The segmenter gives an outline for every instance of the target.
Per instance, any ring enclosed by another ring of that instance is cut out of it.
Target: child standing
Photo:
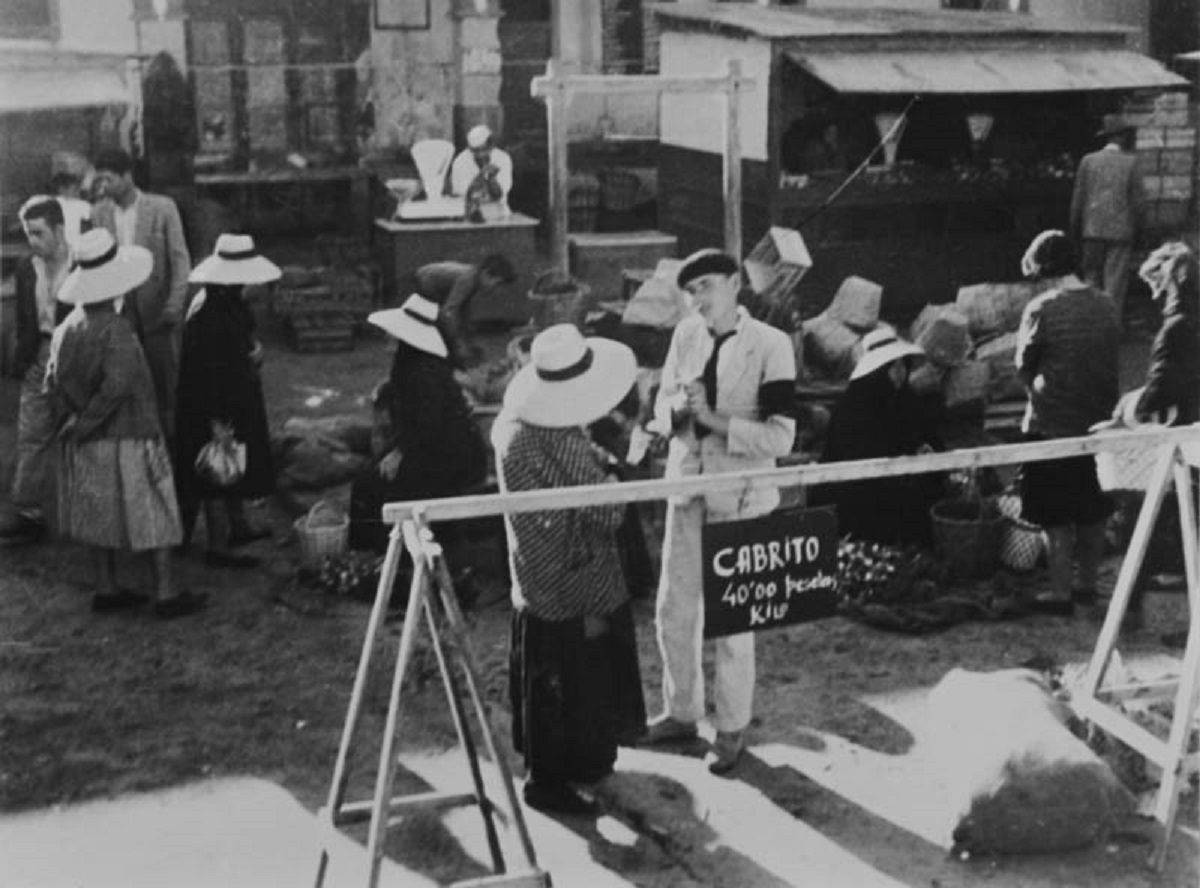
[[[164,620],[192,613],[205,607],[207,596],[176,591],[170,575],[170,549],[181,541],[181,526],[169,458],[162,436],[150,372],[132,326],[117,310],[116,300],[149,277],[153,257],[144,247],[119,247],[106,229],[94,229],[81,235],[76,252],[77,266],[59,290],[58,299],[79,309],[57,329],[52,343],[48,381],[55,398],[63,457],[60,461],[59,499],[60,527],[65,536],[91,546],[98,585],[92,600],[93,611],[108,612],[145,604],[146,596],[117,587],[116,551],[151,552],[156,598],[153,613]]]

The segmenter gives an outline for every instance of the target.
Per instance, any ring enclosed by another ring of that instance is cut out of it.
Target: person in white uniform
[[[703,250],[687,258],[678,272],[677,284],[693,298],[697,311],[683,319],[675,329],[663,369],[654,422],[659,429],[671,429],[666,478],[771,467],[794,446],[795,355],[788,335],[751,317],[737,302],[741,281],[738,261],[717,250]],[[702,524],[759,516],[773,510],[779,502],[778,490],[773,488],[714,493],[668,502],[656,612],[657,638],[663,662],[663,714],[649,722],[644,742],[652,744],[693,739],[705,710],[704,680],[701,662],[704,612],[700,541]],[[714,692],[716,741],[707,761],[711,772],[723,775],[734,768],[745,746],[744,733],[751,720],[755,675],[754,634],[746,633],[716,639]]]
[[[483,219],[502,218],[509,215],[508,197],[513,185],[513,165],[510,155],[494,145],[493,134],[487,126],[482,124],[474,127],[467,133],[467,147],[457,155],[452,164],[450,178],[451,192],[454,196],[467,197],[478,195],[479,208]]]

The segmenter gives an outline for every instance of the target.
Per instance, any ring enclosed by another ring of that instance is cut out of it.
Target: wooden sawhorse
[[[388,827],[409,810],[419,807],[449,808],[476,804],[481,815],[495,874],[454,883],[454,888],[550,888],[550,875],[539,869],[522,809],[518,801],[507,762],[499,751],[480,689],[481,685],[469,639],[444,556],[422,516],[409,521],[393,525],[362,650],[339,747],[328,802],[322,812],[331,830],[369,820],[368,851],[369,861],[368,888],[378,885]],[[458,736],[465,753],[475,791],[464,793],[431,792],[393,797],[397,759],[396,744],[402,683],[415,645],[419,622],[423,616],[428,627]],[[345,799],[348,780],[347,761],[360,716],[375,643],[381,631],[402,553],[401,535],[413,562],[412,580],[394,668],[373,800],[347,803]],[[500,775],[512,823],[516,828],[526,865],[520,873],[508,873],[495,823],[496,809],[485,791],[476,743],[463,701],[464,680],[483,742]],[[322,888],[329,861],[328,848],[323,848],[320,857],[315,888]],[[441,637],[444,629],[450,640]]]
[[[1127,744],[1161,769],[1162,776],[1156,800],[1155,817],[1163,826],[1163,834],[1149,860],[1154,869],[1162,871],[1177,812],[1180,784],[1189,770],[1195,768],[1196,756],[1187,752],[1200,686],[1200,541],[1197,526],[1197,504],[1192,481],[1192,469],[1178,444],[1168,444],[1160,450],[1133,533],[1086,676],[1083,697],[1074,704],[1077,713]],[[1117,638],[1162,504],[1173,481],[1175,487],[1183,544],[1189,611],[1189,626],[1182,668],[1177,680],[1101,687],[1116,646]],[[1174,709],[1165,741],[1112,705],[1136,699],[1139,704],[1173,698]]]

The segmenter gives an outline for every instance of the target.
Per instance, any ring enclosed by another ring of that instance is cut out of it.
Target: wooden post
[[[561,74],[559,61],[553,58],[547,61],[544,96],[547,110],[548,165],[551,232],[551,260],[553,268],[565,274],[569,272],[568,239],[568,173],[567,92],[565,79]],[[539,94],[535,84],[533,91],[534,96]]]
[[[725,129],[725,144],[723,170],[723,194],[725,210],[724,239],[726,252],[741,262],[742,253],[742,172],[739,117],[740,111],[741,66],[739,60],[731,58],[728,62],[728,78],[724,92],[726,108]]]

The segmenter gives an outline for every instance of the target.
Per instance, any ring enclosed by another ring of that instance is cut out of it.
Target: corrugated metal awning
[[[33,111],[95,106],[128,104],[132,99],[124,77],[124,61],[117,60],[113,63],[62,64],[58,66],[7,64],[0,65],[0,113]]]
[[[786,51],[791,60],[838,91],[844,93],[955,94],[1031,93],[1118,90],[1139,88],[1187,86],[1188,80],[1165,69],[1157,61],[1129,50],[1075,50],[1067,49],[954,51],[891,51],[816,53],[795,49]]]

